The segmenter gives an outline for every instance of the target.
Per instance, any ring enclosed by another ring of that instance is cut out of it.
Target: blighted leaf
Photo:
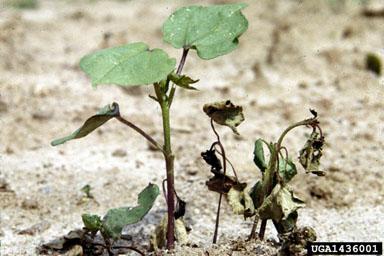
[[[235,186],[234,185],[229,191],[227,195],[228,204],[230,205],[234,214],[240,215],[244,215],[245,218],[253,216],[255,213],[255,209],[252,198],[251,197],[249,191],[250,193],[248,186],[241,190]]]
[[[240,183],[236,181],[235,177],[231,177],[222,173],[218,173],[220,174],[216,174],[207,181],[206,184],[209,190],[223,194],[226,194],[233,186],[238,185],[242,185],[245,183]]]
[[[166,238],[167,228],[168,218],[166,213],[152,234],[151,233],[150,242],[150,250],[152,251],[156,251],[161,248],[165,247],[166,243]],[[175,220],[175,238],[178,243],[178,244],[183,245],[187,243],[188,243],[188,237],[187,230],[185,226],[184,222],[181,218]]]
[[[83,214],[82,216],[82,220],[84,224],[85,228],[86,228],[91,231],[95,232],[99,230],[101,230],[100,229],[102,225],[100,216],[96,215],[88,214]]]
[[[174,70],[176,62],[175,58],[170,58],[162,49],[151,49],[144,43],[139,42],[102,50],[87,55],[81,59],[80,64],[81,69],[92,79],[93,86],[100,84],[114,84],[123,86],[144,85],[155,83],[166,79],[168,75]]]
[[[201,153],[202,158],[204,159],[207,164],[211,166],[211,172],[215,174],[220,174],[221,170],[222,170],[222,166],[221,162],[216,155],[214,147],[213,149],[211,149]]]
[[[263,201],[264,197],[263,189],[262,184],[261,180],[257,181],[255,185],[250,189],[249,194],[253,201],[254,206],[256,209],[260,207]]]
[[[279,175],[282,179],[284,183],[288,183],[297,173],[297,170],[295,165],[290,158],[287,160],[283,158],[279,158]]]
[[[264,152],[263,147],[263,141],[260,139],[259,139],[255,141],[254,153],[254,158],[253,160],[256,165],[260,170],[262,172],[264,172],[267,167],[265,160]]]
[[[102,221],[102,226],[101,230],[103,235],[114,239],[118,239],[120,237],[122,229],[127,225],[136,223],[142,219],[148,212],[152,207],[155,200],[159,194],[159,189],[157,185],[153,184],[149,184],[138,196],[138,206],[134,207],[125,207],[112,209],[107,212]]]
[[[259,214],[261,219],[272,219],[278,222],[283,219],[283,220],[287,218],[290,214],[300,208],[304,207],[304,202],[296,197],[294,196],[293,192],[289,191],[286,187],[282,187],[278,183],[273,189],[270,195],[267,196],[262,204],[259,209]]]
[[[177,196],[176,210],[175,210],[174,214],[174,218],[177,219],[181,218],[185,215],[186,211],[186,202],[179,197]]]
[[[97,114],[87,119],[83,125],[83,126],[78,129],[74,132],[68,136],[52,141],[51,144],[52,146],[56,146],[64,143],[70,140],[81,138],[86,136],[105,123],[112,118],[116,117],[120,115],[119,110],[119,105],[116,103],[111,104],[113,105],[108,105],[99,110]]]
[[[229,100],[224,101],[207,104],[203,105],[203,111],[218,124],[230,127],[235,134],[239,134],[236,128],[239,125],[244,121],[243,108],[235,105]]]
[[[324,142],[324,137],[320,137],[319,133],[313,131],[306,143],[300,152],[299,160],[301,164],[308,174],[309,172],[320,176],[324,176],[325,174],[324,172],[319,170],[320,160],[320,159],[322,155],[322,149]]]
[[[196,49],[199,57],[203,59],[211,59],[228,53],[234,50],[238,44],[238,38],[248,29],[248,21],[240,11],[248,5],[241,3],[236,4],[214,5],[209,7],[197,6],[192,6],[180,8],[169,17],[164,24],[163,29],[163,33],[164,41],[169,43],[176,48]]]
[[[275,227],[279,234],[283,234],[286,233],[293,231],[296,227],[296,223],[298,218],[298,214],[297,211],[293,211],[295,212],[290,213],[286,219],[283,219],[277,222],[278,221],[274,221],[274,223]]]
[[[191,78],[185,75],[179,75],[175,73],[171,73],[168,77],[173,83],[185,89],[196,90],[197,90],[196,88],[191,86],[191,84],[197,83],[200,80],[194,80]]]

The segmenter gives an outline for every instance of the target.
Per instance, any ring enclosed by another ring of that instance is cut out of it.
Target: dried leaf
[[[239,134],[236,128],[239,125],[244,121],[243,108],[240,106],[235,106],[230,100],[226,100],[228,101],[217,102],[204,105],[203,109],[206,114],[214,121],[219,124],[230,127],[235,134]]]
[[[309,172],[320,176],[324,176],[325,174],[324,172],[319,170],[320,160],[320,159],[322,155],[322,149],[324,142],[324,137],[320,137],[319,133],[313,131],[303,148],[300,152],[299,160],[301,164],[308,174]]]
[[[153,251],[157,251],[161,248],[165,247],[166,243],[166,238],[167,228],[168,218],[166,213],[152,234],[151,233],[150,242],[150,250]],[[179,245],[183,245],[188,243],[188,233],[183,220],[180,218],[175,220],[175,238]]]
[[[252,198],[251,199],[250,193],[250,189],[249,187],[245,187],[245,188],[241,190],[234,186],[229,191],[227,195],[227,199],[229,204],[231,207],[234,214],[240,215],[244,215],[245,218],[253,216],[255,213],[255,209]]]
[[[211,166],[211,172],[215,174],[219,174],[220,173],[222,169],[222,165],[221,162],[216,155],[215,150],[216,149],[211,149],[201,153],[202,158],[204,159],[207,164]]]
[[[304,202],[296,197],[294,195],[292,191],[290,191],[285,187],[281,187],[281,185],[277,184],[272,191],[270,195],[267,196],[262,204],[259,209],[259,214],[261,219],[272,219],[278,222],[287,218],[293,212],[300,208],[304,207]]]
[[[212,191],[225,194],[229,192],[230,189],[234,186],[240,184],[238,183],[240,182],[236,181],[235,177],[231,177],[223,174],[224,173],[219,173],[221,174],[216,174],[207,181],[206,184],[207,185],[209,190]]]

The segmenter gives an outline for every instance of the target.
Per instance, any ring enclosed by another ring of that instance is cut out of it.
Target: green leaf
[[[289,191],[286,187],[282,187],[278,183],[274,188],[269,196],[265,198],[263,203],[259,209],[259,214],[261,219],[272,219],[278,222],[285,219],[293,212],[300,208],[304,207],[304,202],[298,198],[294,196],[292,191]]]
[[[218,124],[230,127],[234,133],[239,135],[238,131],[237,131],[236,127],[241,124],[244,120],[243,110],[241,106],[236,106],[229,100],[224,101],[207,104],[203,105],[203,111]]]
[[[190,86],[190,84],[196,83],[200,80],[194,80],[189,77],[185,75],[179,75],[175,73],[171,73],[168,77],[173,83],[185,89],[198,90],[194,87]]]
[[[116,103],[111,104],[113,105],[108,105],[99,110],[97,114],[91,117],[86,120],[82,127],[81,127],[71,134],[65,137],[52,141],[51,144],[52,146],[56,146],[64,143],[70,140],[81,138],[86,136],[105,123],[112,118],[116,117],[120,115],[119,110],[119,105]]]
[[[100,84],[114,84],[123,86],[144,85],[155,83],[166,79],[168,75],[174,70],[176,62],[175,58],[170,58],[163,50],[159,49],[150,50],[146,44],[140,42],[138,43],[133,43],[117,47],[101,50],[91,54],[87,55],[81,59],[80,64],[81,69],[92,79],[93,86]]]
[[[256,183],[251,189],[249,194],[253,201],[254,206],[256,209],[260,207],[263,201],[264,196],[263,192],[263,188],[262,183],[260,180],[256,182]]]
[[[282,179],[284,183],[288,183],[297,173],[297,170],[295,165],[292,161],[291,159],[286,160],[283,158],[279,158],[279,175]]]
[[[176,48],[196,49],[199,57],[203,59],[212,59],[230,52],[234,50],[238,44],[238,38],[248,29],[248,21],[240,11],[248,5],[241,3],[233,4],[215,5],[207,7],[199,6],[192,6],[180,8],[171,15],[166,21],[163,26],[163,33],[164,41]]]
[[[93,232],[97,232],[101,227],[102,225],[100,216],[96,215],[88,214],[83,214],[82,216],[82,220],[84,224],[85,227],[89,230]]]
[[[267,167],[267,165],[265,161],[263,146],[263,141],[260,139],[259,139],[255,141],[254,154],[254,158],[253,160],[256,165],[260,170],[262,172],[264,172]]]
[[[157,185],[153,184],[149,184],[138,196],[138,206],[134,207],[124,207],[112,209],[107,212],[102,221],[102,227],[101,232],[106,236],[112,238],[116,240],[120,237],[122,229],[127,225],[136,223],[142,219],[149,211],[152,207],[156,199],[159,194],[159,189]]]

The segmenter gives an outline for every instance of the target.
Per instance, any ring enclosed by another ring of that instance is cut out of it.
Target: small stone
[[[0,178],[0,192],[12,192],[12,191],[9,186],[9,185],[5,179]]]
[[[21,207],[26,210],[35,209],[39,208],[37,207],[39,206],[37,201],[33,199],[26,199],[21,203]]]
[[[0,100],[0,113],[3,112],[7,112],[8,108],[7,104],[4,102]]]
[[[125,150],[121,149],[119,149],[115,150],[112,154],[112,156],[117,157],[123,157],[127,156],[127,152]]]
[[[18,234],[21,235],[30,235],[32,236],[40,233],[46,230],[50,227],[50,223],[46,221],[44,221],[39,223],[38,223],[30,227],[19,231]]]
[[[73,246],[69,251],[68,251],[64,254],[62,255],[65,256],[79,256],[84,255],[83,252],[82,246],[78,245]]]

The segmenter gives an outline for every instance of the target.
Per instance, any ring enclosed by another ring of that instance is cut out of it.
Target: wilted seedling
[[[182,56],[177,69],[175,68],[176,60],[169,57],[167,53],[160,49],[151,49],[146,43],[138,42],[102,50],[83,57],[80,63],[81,69],[91,78],[93,86],[104,84],[113,84],[122,86],[153,85],[155,96],[149,96],[160,105],[162,115],[164,144],[162,145],[141,129],[120,115],[118,103],[114,103],[103,108],[98,113],[87,120],[82,127],[66,137],[53,141],[52,145],[58,145],[70,140],[84,137],[108,121],[115,118],[140,134],[154,147],[162,152],[164,156],[166,169],[167,197],[167,249],[174,248],[174,224],[176,211],[175,207],[174,168],[174,156],[171,145],[170,109],[174,98],[177,87],[192,90],[196,89],[191,85],[199,81],[182,74],[183,69],[189,50],[196,50],[199,57],[206,60],[215,58],[229,53],[238,47],[238,38],[247,30],[248,23],[241,11],[247,5],[239,3],[234,4],[216,5],[207,7],[197,6],[192,6],[181,8],[173,13],[166,21],[163,26],[163,40],[174,47],[182,50]]]
[[[312,127],[312,132],[299,154],[299,161],[307,173],[312,173],[318,176],[323,176],[326,174],[319,169],[320,161],[322,154],[324,139],[317,117],[316,111],[311,110],[313,117],[294,124],[288,127],[281,135],[276,143],[268,143],[264,140],[260,139],[256,140],[254,150],[254,163],[258,167],[262,174],[262,180],[258,180],[253,187],[249,187],[244,183],[239,182],[237,175],[233,178],[226,175],[226,169],[221,173],[221,165],[225,166],[227,159],[219,137],[213,126],[213,121],[223,125],[229,125],[235,133],[236,131],[235,127],[244,120],[243,116],[241,112],[242,108],[227,101],[228,102],[211,104],[204,106],[204,110],[211,118],[212,127],[218,139],[212,146],[210,150],[202,153],[204,160],[211,166],[211,170],[215,176],[208,181],[207,184],[209,189],[220,193],[220,204],[222,195],[226,195],[227,199],[235,214],[243,215],[246,218],[255,216],[254,224],[251,232],[250,239],[255,237],[258,220],[262,220],[259,233],[259,238],[263,239],[267,222],[267,220],[272,220],[285,246],[282,252],[296,248],[292,237],[299,232],[296,226],[296,222],[298,217],[298,209],[304,207],[304,202],[294,195],[293,191],[287,185],[297,173],[296,166],[289,156],[287,148],[282,143],[285,136],[293,129],[302,126]],[[223,157],[222,162],[216,157],[214,149],[215,145],[219,145],[221,149],[220,153]],[[306,228],[312,230],[308,239],[312,241],[316,237],[313,229]],[[264,153],[264,145],[269,150],[269,158],[266,162],[266,157]],[[213,241],[216,242],[217,236],[217,224]],[[210,107],[220,105],[220,109]],[[218,224],[219,211],[216,223]],[[212,189],[213,184],[216,189]],[[306,248],[302,246],[299,248]]]
[[[297,173],[296,166],[289,157],[287,149],[282,144],[283,140],[288,133],[295,128],[302,126],[306,126],[312,128],[312,132],[299,154],[299,161],[307,173],[312,173],[319,176],[323,176],[326,174],[319,169],[320,160],[322,153],[324,142],[324,138],[317,117],[317,111],[311,110],[313,117],[294,124],[288,127],[281,135],[276,143],[268,143],[260,139],[255,142],[254,161],[262,173],[262,180],[257,182],[252,190],[251,195],[256,204],[255,206],[258,210],[258,214],[255,218],[254,226],[251,233],[250,238],[255,237],[255,232],[259,217],[262,220],[259,233],[259,238],[263,239],[268,218],[271,219],[276,229],[283,239],[289,234],[297,231],[296,223],[298,216],[298,209],[304,207],[304,202],[294,195],[293,191],[287,185],[290,181]],[[265,162],[263,144],[266,144],[270,154],[269,161]]]
[[[204,105],[203,110],[210,118],[211,122],[211,127],[216,136],[217,140],[211,146],[209,150],[201,153],[201,155],[207,164],[211,166],[211,172],[215,175],[206,182],[209,190],[220,193],[217,212],[216,221],[213,239],[213,243],[217,243],[221,204],[223,195],[227,195],[233,187],[237,191],[241,191],[246,187],[246,183],[239,183],[236,172],[232,165],[226,157],[224,146],[221,142],[220,137],[215,128],[214,122],[221,125],[228,126],[235,134],[239,134],[236,127],[240,125],[244,120],[243,110],[241,106],[236,106],[229,100],[226,101],[217,102]],[[231,164],[235,177],[231,177],[226,174],[227,161]],[[234,192],[228,195],[229,198],[237,198],[240,200],[244,199],[244,194]],[[219,153],[222,157],[222,164],[216,155],[216,147],[218,147]],[[251,210],[249,208],[241,210],[242,209],[237,208],[236,212],[243,212]],[[233,206],[239,206],[235,202]]]

